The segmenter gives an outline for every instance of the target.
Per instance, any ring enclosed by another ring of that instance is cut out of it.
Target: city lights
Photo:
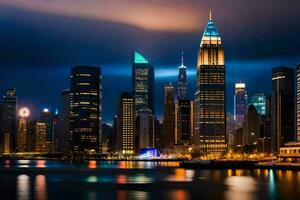
[[[18,113],[21,118],[28,118],[30,114],[30,110],[26,107],[23,107],[19,109]]]

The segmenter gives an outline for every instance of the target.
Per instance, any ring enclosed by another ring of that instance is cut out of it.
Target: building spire
[[[182,53],[181,58],[181,65],[184,66],[184,51],[182,49],[181,55]]]
[[[210,9],[209,14],[209,20],[212,20],[212,13]]]

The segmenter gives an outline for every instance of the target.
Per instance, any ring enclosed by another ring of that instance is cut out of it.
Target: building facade
[[[139,110],[141,108],[145,106],[148,107],[154,114],[154,68],[150,65],[149,61],[144,58],[141,54],[135,51],[133,52],[132,61],[132,91],[133,97],[135,101],[135,110]]]
[[[163,145],[161,145],[165,148],[167,148],[175,144],[175,110],[174,91],[174,86],[170,83],[171,84],[166,84],[164,87],[164,104],[163,123]]]
[[[143,108],[139,108],[141,109],[137,112],[136,129],[137,137],[138,141],[138,145],[137,143],[138,149],[140,149],[154,147],[154,117],[151,110],[149,108],[145,107]]]
[[[69,139],[70,141],[69,132],[69,111],[70,107],[69,104],[70,94],[70,90],[63,90],[61,94],[61,102],[59,116],[58,123],[59,131],[58,129],[58,134],[56,137],[58,141],[58,152],[68,152],[69,150]]]
[[[191,101],[187,100],[179,100],[176,104],[176,127],[175,144],[184,145],[188,145],[192,144],[193,140],[192,141],[193,135],[193,104]]]
[[[246,88],[246,84],[244,83],[238,82],[240,83],[235,83],[235,87],[234,104],[234,119],[236,123],[237,126],[241,126],[244,121],[244,117],[247,111],[248,105],[248,100]]]
[[[225,72],[224,51],[220,35],[212,19],[210,18],[203,34],[198,54],[197,75],[197,81],[195,97],[195,124],[194,122],[195,128],[195,143],[198,150],[203,153],[221,153],[227,150],[226,137],[226,101]]]
[[[101,70],[99,67],[87,66],[77,66],[72,68],[71,72],[69,106],[70,104],[69,117],[70,147],[70,152],[74,154],[88,154],[101,153],[101,145],[102,103],[102,81]]]
[[[300,65],[299,63],[296,67],[296,131],[297,141],[300,142]]]
[[[252,105],[256,108],[257,112],[261,115],[266,115],[267,111],[267,97],[262,93],[258,94],[254,94],[256,95],[252,96],[251,101]]]
[[[47,152],[47,140],[46,135],[47,131],[47,127],[46,123],[37,122],[36,124],[36,128],[35,151],[38,152]]]
[[[294,129],[294,97],[294,69],[286,67],[278,67],[272,69],[272,122],[271,126],[272,130],[271,136],[272,140],[272,153],[275,154],[279,153],[279,148],[283,146],[285,143],[290,142],[295,140]]]
[[[6,93],[2,100],[1,113],[1,124],[2,124],[0,132],[1,146],[1,152],[4,153],[12,153],[16,152],[17,144],[17,129],[18,125],[17,121],[18,99],[16,94],[16,90],[14,88],[10,88],[8,89],[7,89]]]
[[[125,156],[130,156],[135,154],[136,148],[136,144],[135,123],[135,118],[134,101],[133,97],[127,92],[123,92],[119,98],[118,110],[117,119],[117,145],[119,154]]]

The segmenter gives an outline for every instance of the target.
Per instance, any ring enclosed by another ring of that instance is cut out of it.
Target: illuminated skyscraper
[[[251,102],[254,106],[259,114],[264,115],[266,115],[267,107],[267,99],[265,95],[263,94],[256,94],[251,98]]]
[[[70,91],[70,114],[69,119],[70,124],[69,128],[70,134],[70,152],[77,154],[83,153],[87,154],[100,153],[101,149],[101,134],[102,126],[101,128],[102,120],[102,90],[101,79],[102,81],[101,71],[99,67],[86,66],[77,66],[72,68],[71,72]]]
[[[46,135],[47,127],[46,123],[42,123],[38,122],[37,124],[36,122],[36,137],[35,142],[36,140],[36,144],[35,148],[36,152],[47,152],[47,142]]]
[[[184,64],[183,57],[183,53],[182,51],[181,65],[179,67],[178,81],[177,86],[177,96],[178,100],[186,100],[188,95],[188,86],[186,70],[186,66]]]
[[[174,92],[174,87],[171,83],[164,86],[164,102],[163,129],[163,147],[169,147],[174,144],[175,144],[175,111]]]
[[[4,153],[11,153],[16,152],[16,148],[17,146],[16,142],[17,136],[17,115],[18,103],[18,99],[16,95],[16,90],[13,88],[11,88],[6,91],[6,95],[3,97],[2,104],[1,114],[0,118],[2,126],[1,125],[0,129],[1,152]]]
[[[298,64],[296,68],[297,73],[296,78],[296,84],[297,82],[296,88],[297,86],[296,91],[297,89],[296,98],[296,121],[297,119],[296,123],[296,127],[297,141],[299,141],[300,143],[300,64]]]
[[[147,107],[154,113],[154,70],[152,66],[150,65],[149,61],[144,58],[141,54],[135,51],[133,52],[132,61],[132,91],[133,97],[135,101],[135,110],[138,110],[142,107],[146,106]]]
[[[25,107],[22,107],[18,112],[19,117],[19,121],[17,137],[17,152],[26,152],[27,150],[27,145],[26,147],[27,141],[27,118],[29,117],[30,113],[29,109]]]
[[[225,95],[226,90],[225,83],[225,74],[224,51],[220,35],[210,15],[210,18],[203,34],[198,54],[197,75],[197,81],[195,97],[195,119],[195,140],[196,148],[201,152],[205,152],[209,153],[212,152],[221,153],[227,150],[226,137],[226,108]]]
[[[117,119],[117,145],[119,153],[126,156],[130,155],[134,155],[135,151],[135,136],[136,138],[135,131],[135,117],[134,104],[134,100],[130,94],[126,92],[123,92],[119,98],[118,110]]]
[[[295,106],[294,101],[294,69],[286,67],[278,67],[272,69],[272,112],[271,110],[272,116],[272,132],[271,136],[272,142],[272,153],[274,154],[278,153],[280,147],[286,143],[295,140],[294,129],[294,114],[295,116],[294,109]]]
[[[40,114],[39,122],[47,124],[46,125],[46,134],[47,146],[47,150],[48,152],[52,152],[54,149],[54,113],[50,111],[51,110],[45,108],[45,109],[42,110]]]
[[[234,120],[236,121],[236,125],[239,126],[241,126],[244,120],[244,117],[247,111],[248,103],[248,99],[247,94],[246,87],[245,83],[236,83],[235,86],[234,105]]]

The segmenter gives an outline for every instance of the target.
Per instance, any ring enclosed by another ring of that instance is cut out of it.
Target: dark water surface
[[[179,168],[177,162],[148,162],[126,161],[91,161],[79,164],[73,164],[68,162],[58,161],[49,161],[39,160],[35,161],[27,160],[21,160],[17,161],[0,161],[0,199],[6,199],[11,200],[18,199],[22,200],[33,199],[42,200],[53,199],[57,200],[66,199],[88,199],[92,200],[101,199],[116,199],[120,200],[127,199],[139,199],[143,200],[154,199],[180,200],[197,199],[228,199],[232,200],[273,199],[300,199],[300,172],[292,171],[256,170],[192,170]]]

